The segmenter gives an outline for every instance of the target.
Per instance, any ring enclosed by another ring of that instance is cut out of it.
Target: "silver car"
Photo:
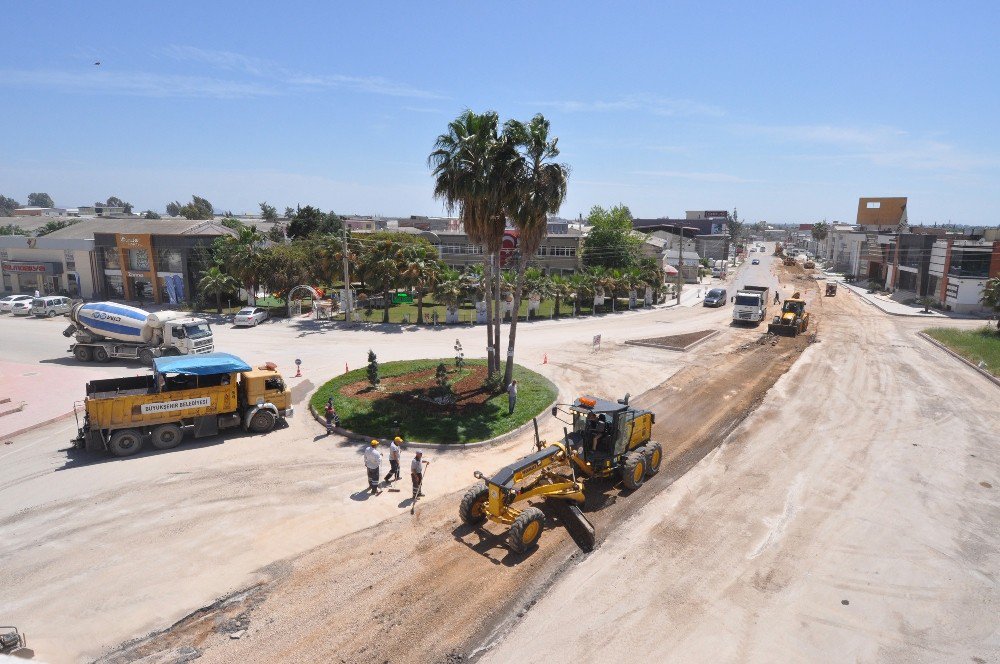
[[[234,326],[254,326],[268,319],[268,313],[266,309],[259,307],[247,307],[240,310],[234,317]]]
[[[17,302],[26,302],[30,303],[34,298],[30,295],[11,295],[1,298],[0,299],[0,313],[8,313],[12,311],[13,305]]]

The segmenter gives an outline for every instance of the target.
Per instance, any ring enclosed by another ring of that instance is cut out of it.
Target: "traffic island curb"
[[[444,450],[461,450],[496,445],[516,437],[533,425],[533,420],[530,420],[508,432],[487,440],[467,443],[427,443],[410,440],[405,441],[405,445],[418,445],[422,448]],[[354,441],[388,440],[383,437],[359,433],[340,427],[333,427],[332,432]],[[310,402],[309,410],[315,420],[326,430],[325,418],[317,412]],[[558,403],[558,396],[552,402],[535,417],[544,416]]]
[[[1000,388],[1000,379],[989,372],[981,368],[974,363],[945,345],[923,332],[918,332],[917,335],[950,355],[979,373],[996,385]]]
[[[0,440],[9,440],[37,428],[51,424],[74,415],[74,410],[39,422],[37,422],[10,433],[0,434]]]

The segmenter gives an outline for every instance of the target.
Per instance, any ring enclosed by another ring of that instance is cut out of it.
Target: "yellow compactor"
[[[796,292],[784,301],[780,315],[774,317],[768,328],[768,332],[779,335],[794,337],[801,333],[805,332],[809,324],[810,315],[805,306],[805,302],[801,297],[800,292]]]
[[[555,501],[561,520],[582,548],[589,550],[595,545],[596,532],[579,508],[585,501],[584,489],[587,482],[600,478],[620,479],[627,489],[637,490],[646,479],[659,471],[663,454],[661,445],[650,439],[655,416],[652,412],[629,407],[627,395],[616,402],[585,396],[570,404],[556,405],[552,414],[558,418],[560,413],[568,417],[565,422],[572,425],[561,441],[547,444],[539,439],[536,426],[535,452],[516,461],[488,477],[477,471],[473,474],[479,481],[466,492],[459,506],[460,519],[469,526],[480,526],[487,520],[507,526],[509,548],[521,554],[536,544],[542,532],[545,516],[539,508],[525,505],[532,498]]]

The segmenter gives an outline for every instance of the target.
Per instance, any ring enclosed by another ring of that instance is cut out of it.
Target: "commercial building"
[[[929,262],[927,295],[932,298],[943,308],[960,313],[986,313],[990,311],[979,302],[987,279],[1000,276],[1000,241],[980,237],[976,239],[966,238],[940,238],[933,241]]]
[[[17,208],[12,211],[13,216],[18,217],[30,217],[34,216],[53,217],[65,216],[68,211],[64,208],[56,208],[30,207],[25,207]]]
[[[217,237],[235,234],[232,230],[213,221],[121,219],[104,218],[83,220],[42,237],[0,236],[0,260],[4,291],[8,293],[64,293],[73,297],[173,303],[193,300],[199,275],[209,263],[211,246]]]

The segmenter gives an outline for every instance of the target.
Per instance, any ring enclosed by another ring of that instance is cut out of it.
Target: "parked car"
[[[752,265],[758,265],[760,264],[760,260],[755,258],[752,261]]]
[[[14,303],[21,301],[29,302],[34,299],[32,295],[12,295],[0,298],[0,313],[7,313],[11,312]]]
[[[47,297],[34,298],[31,303],[30,313],[35,316],[40,317],[53,317],[57,315],[61,315],[68,314],[72,305],[70,298],[61,296],[45,296]]]
[[[255,326],[261,322],[265,321],[269,318],[267,310],[259,307],[247,307],[240,310],[234,317],[234,326]]]
[[[726,289],[720,288],[714,288],[709,291],[703,301],[703,306],[708,307],[720,307],[725,305],[727,301],[727,293]]]
[[[17,316],[26,316],[30,315],[33,298],[26,300],[19,300],[14,302],[10,310],[12,315]]]

